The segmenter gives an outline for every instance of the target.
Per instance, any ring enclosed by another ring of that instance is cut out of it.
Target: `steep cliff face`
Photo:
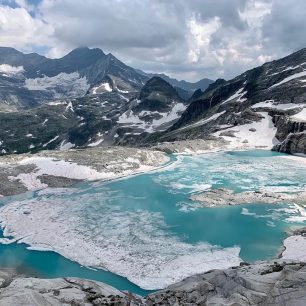
[[[293,116],[285,115],[274,115],[273,120],[274,123],[277,128],[276,136],[280,143],[274,146],[273,150],[284,153],[293,154],[301,153],[302,154],[306,154],[306,121],[294,119],[294,114]],[[302,113],[303,111],[299,112]]]
[[[284,153],[291,154],[306,154],[306,131],[302,131],[304,132],[291,133],[286,137],[284,141],[279,144],[275,145],[273,148],[273,150]]]

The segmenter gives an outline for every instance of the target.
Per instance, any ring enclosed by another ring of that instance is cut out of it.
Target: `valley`
[[[306,49],[247,71],[229,81],[204,79],[194,83],[179,81],[162,74],[146,73],[126,65],[110,53],[106,55],[101,49],[79,48],[58,59],[52,59],[36,54],[25,54],[11,48],[2,47],[0,51],[0,222],[2,230],[0,250],[0,264],[7,269],[1,273],[8,301],[21,301],[17,291],[26,292],[28,283],[33,294],[39,291],[39,298],[58,300],[45,295],[56,289],[61,298],[59,303],[94,299],[91,289],[101,304],[106,294],[126,306],[128,296],[124,292],[128,290],[135,305],[174,305],[179,300],[201,303],[201,299],[231,302],[238,300],[242,306],[271,299],[271,305],[277,305],[277,295],[271,297],[256,282],[271,283],[270,292],[274,292],[276,284],[288,281],[285,271],[303,278],[306,244],[303,231],[292,232],[305,226],[306,120]],[[248,286],[236,287],[233,283],[237,277],[256,283],[250,294]],[[79,293],[66,296],[62,291],[68,282]],[[240,297],[227,293],[227,283],[241,293]],[[291,279],[293,285],[303,292],[304,284]],[[294,300],[294,294],[287,292],[284,284],[284,296]],[[33,277],[48,278],[39,285]],[[8,262],[6,254],[16,254]],[[244,304],[246,295],[253,303]],[[70,277],[92,279],[87,281]]]

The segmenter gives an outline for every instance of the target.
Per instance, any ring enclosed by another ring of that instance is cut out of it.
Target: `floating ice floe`
[[[217,267],[222,268],[238,265],[241,260],[239,256],[240,248],[234,247],[222,248],[206,243],[191,244],[183,241],[169,231],[161,214],[157,212],[151,212],[143,210],[125,211],[108,201],[103,201],[107,190],[99,194],[79,194],[66,198],[41,197],[37,199],[14,202],[0,209],[0,220],[6,236],[10,236],[29,245],[31,249],[55,251],[70,259],[78,262],[82,265],[98,268],[103,268],[127,278],[144,289],[160,289],[179,281],[188,276],[207,271]],[[113,199],[116,194],[109,194]]]

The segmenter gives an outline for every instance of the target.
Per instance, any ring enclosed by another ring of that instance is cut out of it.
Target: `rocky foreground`
[[[253,265],[249,265],[245,263],[238,267],[234,267],[226,270],[215,270],[190,277],[161,291],[152,294],[143,298],[129,293],[123,292],[102,283],[74,278],[52,279],[46,279],[28,278],[16,275],[13,271],[7,270],[0,271],[0,305],[29,305],[33,306],[56,305],[104,305],[133,306],[156,305],[175,306],[184,305],[188,306],[203,305],[270,305],[302,306],[306,304],[306,263],[292,262],[283,262],[279,260],[274,262],[261,262]]]

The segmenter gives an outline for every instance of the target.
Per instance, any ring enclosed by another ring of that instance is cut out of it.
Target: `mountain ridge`
[[[34,114],[38,116],[41,122],[33,126],[33,130],[26,133],[35,135],[36,139],[26,139],[24,132],[17,131],[13,121],[4,128],[8,131],[14,130],[10,135],[19,135],[18,145],[16,148],[16,136],[10,138],[6,134],[0,135],[0,139],[7,139],[1,143],[0,150],[5,154],[40,150],[45,148],[54,149],[68,146],[78,148],[89,145],[118,145],[151,146],[161,142],[168,142],[184,140],[207,139],[225,142],[230,149],[266,148],[288,153],[306,153],[306,120],[305,116],[306,100],[306,48],[284,58],[270,62],[249,70],[228,81],[219,79],[209,85],[205,91],[197,90],[190,99],[183,99],[176,88],[159,76],[149,79],[124,64],[111,54],[105,54],[98,50],[91,51],[85,48],[76,50],[68,56],[68,68],[74,65],[75,59],[83,56],[83,52],[96,52],[98,57],[93,59],[93,64],[70,74],[61,73],[55,77],[48,77],[26,80],[28,88],[33,89],[27,91],[22,84],[24,76],[17,68],[13,71],[0,73],[0,83],[5,85],[0,92],[0,96],[9,93],[8,88],[13,93],[18,91],[32,103],[37,98],[46,98],[46,103],[37,105],[33,104],[28,108],[29,122],[36,122]],[[46,119],[50,120],[44,128],[47,135],[43,140],[38,132]],[[63,132],[54,127],[63,125],[61,120],[66,120]],[[87,83],[86,75],[91,75],[92,83]],[[22,114],[18,113],[18,120],[22,120]],[[63,88],[68,90],[62,95]],[[77,63],[78,67],[83,67],[81,63]],[[6,123],[10,116],[6,116]],[[15,82],[9,83],[12,78]]]
[[[118,59],[111,53],[105,54],[101,49],[97,48],[80,47],[73,50],[61,58],[53,59],[48,58],[35,53],[25,54],[13,48],[5,47],[0,47],[0,85],[3,89],[0,98],[6,105],[0,105],[0,110],[8,109],[11,104],[12,109],[27,108],[40,105],[40,104],[61,98],[76,98],[86,95],[94,87],[104,82],[107,77],[113,77],[117,78],[118,83],[123,85],[122,91],[128,88],[133,91],[139,91],[146,81],[152,76],[127,65]],[[184,99],[188,99],[193,93],[190,89],[177,88],[177,90]],[[172,79],[163,74],[163,78],[173,83],[176,87],[183,82]],[[2,65],[7,65],[6,72],[10,69],[9,73],[2,73],[1,68]],[[16,68],[20,69],[17,74]],[[115,85],[114,90],[118,90]]]
[[[218,80],[212,84],[202,93],[198,93],[176,123],[156,139],[160,141],[170,141],[203,138],[213,136],[228,141],[233,148],[242,147],[265,147],[287,153],[306,153],[305,128],[306,117],[304,114],[306,106],[306,61],[306,47],[288,56],[263,64],[263,65],[249,70],[228,81]],[[270,133],[269,137],[264,140],[266,133]],[[261,125],[266,125],[265,131]]]

